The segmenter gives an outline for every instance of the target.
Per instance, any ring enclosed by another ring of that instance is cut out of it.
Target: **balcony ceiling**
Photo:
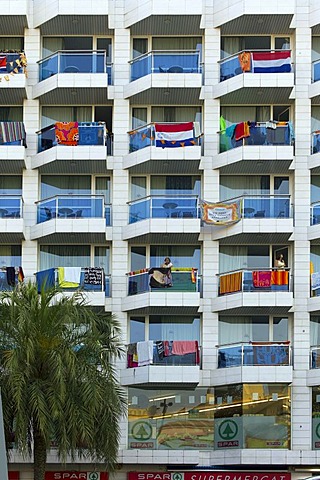
[[[320,95],[318,95],[312,98],[311,99],[311,105],[314,106],[319,106],[320,104]]]
[[[255,87],[241,88],[221,96],[220,98],[221,106],[233,104],[240,105],[261,105],[261,103],[266,105],[271,104],[282,104],[286,105],[293,104],[293,100],[290,97],[292,91],[292,87],[281,87],[276,87],[267,88],[263,87]]]
[[[23,102],[27,97],[26,88],[19,88],[21,87],[16,88],[11,86],[7,88],[1,88],[1,83],[0,85],[0,105],[17,105],[22,106]],[[4,80],[3,79],[2,83],[6,81]]]
[[[264,159],[266,160],[241,160],[225,166],[222,166],[219,168],[220,174],[261,174],[259,175],[268,174],[289,174],[289,168],[292,162],[292,159],[288,159],[272,160]]]
[[[290,238],[293,232],[280,232],[282,233],[274,232],[269,233],[240,233],[242,234],[228,236],[219,240],[220,245],[248,245],[252,243],[265,245],[268,244],[277,244],[279,245],[288,244]]]
[[[312,28],[312,35],[320,35],[320,24],[316,24],[318,25],[314,25]]]
[[[139,235],[133,238],[128,239],[128,243],[132,245],[139,244],[169,245],[180,244],[190,244],[194,245],[199,243],[199,233],[150,233],[143,235]]]
[[[140,163],[129,168],[128,169],[131,174],[167,174],[165,175],[174,174],[199,174],[199,170],[200,160],[185,160],[181,161],[176,159],[174,160],[152,160]],[[189,148],[194,148],[192,147],[186,147]]]
[[[1,159],[0,162],[0,170],[2,174],[22,174],[22,169],[26,168],[25,161],[24,159],[16,160],[8,158],[6,159]]]
[[[201,88],[189,88],[181,87],[179,88],[150,88],[137,94],[130,97],[130,101],[132,105],[144,104],[159,105],[202,105],[203,102],[199,99]]]
[[[101,243],[105,244],[106,240],[106,234],[101,232],[97,233],[83,232],[78,232],[74,233],[69,231],[70,232],[58,232],[39,237],[38,242],[42,244],[92,244]]]
[[[130,28],[131,35],[150,35],[154,36],[159,35],[168,36],[175,35],[202,35],[203,31],[200,27],[201,15],[152,15],[134,24]]]
[[[99,105],[99,104],[106,105],[112,105],[113,101],[107,98],[107,87],[103,88],[95,88],[91,87],[85,88],[75,88],[71,86],[67,88],[56,88],[43,94],[44,95],[39,96],[40,103],[46,105],[90,105],[94,104]]]
[[[292,307],[288,306],[273,306],[275,307],[269,306],[262,307],[252,306],[242,306],[234,308],[229,308],[223,313],[219,312],[219,317],[225,315],[231,316],[232,315],[271,315],[278,316],[287,315]],[[250,295],[249,293],[246,295]]]
[[[24,36],[24,29],[28,27],[27,15],[18,15],[18,11],[16,15],[5,15],[4,12],[1,16],[1,35]]]
[[[24,234],[21,230],[21,232],[12,232],[8,231],[10,232],[0,232],[0,240],[1,244],[7,244],[12,245],[17,244],[21,245],[21,241],[26,239],[25,238]]]
[[[181,305],[177,306],[167,306],[163,307],[159,306],[149,306],[138,308],[133,310],[135,315],[147,315],[145,314],[154,315],[193,315],[198,313],[199,307],[197,306],[184,306]],[[177,293],[179,292],[174,292]]]
[[[108,28],[108,15],[58,15],[39,26],[42,35],[75,35],[73,36],[82,35],[113,35],[113,30]]]
[[[280,14],[274,15],[270,14],[252,15],[244,14],[222,25],[221,26],[221,35],[265,35],[278,34],[282,36],[288,36],[294,32],[290,27],[293,18],[293,14]]]
[[[77,159],[67,160],[58,160],[52,161],[39,167],[32,167],[38,169],[39,173],[44,174],[62,174],[60,175],[69,174],[107,174],[111,175],[111,171],[107,171],[106,160],[83,160]]]

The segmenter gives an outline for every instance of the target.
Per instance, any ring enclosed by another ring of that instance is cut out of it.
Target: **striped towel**
[[[24,129],[24,124],[25,123],[21,122],[11,121],[13,122],[0,122],[0,145],[2,145],[7,143],[24,140],[24,142],[26,138],[25,127]]]

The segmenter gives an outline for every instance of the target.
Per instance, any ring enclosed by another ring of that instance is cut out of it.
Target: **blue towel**
[[[53,268],[45,270],[36,273],[36,279],[38,290],[39,294],[43,288],[44,292],[45,291],[55,286],[55,270],[56,269]]]
[[[78,145],[98,145],[98,135],[99,129],[98,127],[86,126],[88,127],[80,126],[79,124],[79,138]]]
[[[237,124],[233,124],[229,126],[226,129],[226,136],[230,138],[233,138],[235,130]]]

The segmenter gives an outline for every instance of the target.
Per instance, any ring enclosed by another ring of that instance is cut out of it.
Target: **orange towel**
[[[271,284],[274,285],[288,285],[289,283],[289,271],[283,270],[273,270],[271,276]]]
[[[251,70],[251,53],[249,52],[241,52],[238,56],[238,57],[242,71],[243,72],[250,72]]]
[[[237,272],[235,273],[228,274],[220,277],[220,295],[227,293],[231,293],[241,291],[242,289],[242,272]]]

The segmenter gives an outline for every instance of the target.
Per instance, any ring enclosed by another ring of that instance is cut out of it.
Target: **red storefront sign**
[[[104,472],[90,472],[68,471],[46,471],[45,474],[45,480],[108,480],[108,473]]]
[[[20,476],[19,477],[19,472],[11,471],[10,472],[9,470],[8,475],[9,480],[19,480]]]
[[[291,473],[275,472],[256,472],[214,471],[193,472],[189,471],[190,472],[128,472],[128,480],[291,480]]]

